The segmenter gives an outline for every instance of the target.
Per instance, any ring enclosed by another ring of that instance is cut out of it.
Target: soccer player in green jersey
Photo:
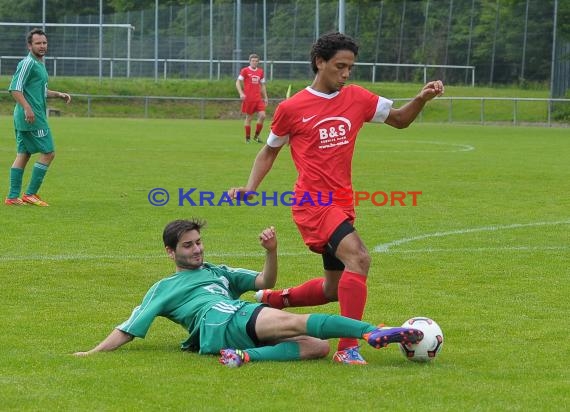
[[[394,327],[378,327],[368,323],[336,315],[318,314],[302,315],[271,308],[262,303],[254,303],[238,299],[245,291],[255,291],[274,286],[277,278],[277,241],[275,229],[271,227],[263,230],[259,237],[261,246],[266,250],[265,262],[261,272],[204,262],[204,247],[200,232],[205,223],[199,220],[176,220],[167,225],[162,235],[167,255],[174,261],[176,268],[175,273],[155,283],[144,296],[141,304],[134,309],[129,319],[117,326],[104,340],[89,351],[75,353],[76,356],[86,356],[97,352],[114,350],[138,337],[144,338],[156,316],[163,316],[184,327],[191,336],[181,344],[183,350],[197,351],[201,354],[221,354],[220,363],[234,368],[247,362],[268,360],[279,361],[321,358],[327,356],[330,348],[326,339],[347,336],[366,340],[372,347],[381,348],[391,343],[415,343],[423,339],[423,333],[417,329]]]
[[[53,140],[47,119],[47,109],[46,98],[51,97],[61,98],[68,104],[72,97],[68,94],[48,89],[48,74],[45,66],[44,57],[47,51],[47,36],[43,30],[35,28],[27,34],[27,45],[29,53],[18,65],[9,87],[10,92],[16,102],[14,113],[14,122],[17,150],[17,154],[10,171],[10,189],[4,204],[16,206],[26,205],[49,206],[37,194],[50,164],[55,156]],[[20,198],[24,170],[31,156],[36,153],[40,153],[38,161],[34,165],[30,182],[22,198]]]

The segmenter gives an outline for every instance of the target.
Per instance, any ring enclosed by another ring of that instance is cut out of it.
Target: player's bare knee
[[[367,249],[366,248],[362,248],[359,253],[358,256],[359,264],[363,269],[363,273],[368,273],[371,263],[371,257]]]
[[[330,351],[330,345],[328,341],[326,340],[319,340],[318,344],[315,344],[315,354],[316,358],[322,358],[327,357]]]
[[[48,164],[55,158],[55,152],[51,152],[47,153],[42,153],[40,157],[40,161],[43,163]]]
[[[276,325],[279,325],[279,329],[284,333],[281,337],[289,337],[298,336],[306,333],[307,322],[309,315],[305,314],[296,314],[279,310],[273,309],[271,310],[275,310],[271,319],[271,322]]]
[[[309,337],[307,337],[298,341],[300,350],[300,355],[301,359],[305,360],[310,359],[317,359],[327,357],[330,351],[330,346],[328,341]]]
[[[355,251],[347,258],[345,263],[346,269],[354,272],[363,274],[367,274],[371,264],[371,257],[366,248],[363,246]]]

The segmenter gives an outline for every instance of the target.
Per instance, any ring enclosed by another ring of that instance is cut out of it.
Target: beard
[[[193,270],[201,267],[203,263],[203,255],[192,255],[194,256],[183,258],[185,259],[176,259],[176,265],[181,268]]]

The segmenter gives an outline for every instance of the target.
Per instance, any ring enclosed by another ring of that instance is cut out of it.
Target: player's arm
[[[442,95],[444,92],[444,87],[442,82],[438,80],[427,83],[418,94],[415,98],[398,109],[392,108],[388,116],[385,121],[385,123],[393,127],[400,129],[408,127],[415,119],[427,102],[438,96]]]
[[[71,100],[71,96],[67,93],[63,93],[58,91],[48,90],[47,93],[47,97],[50,98],[60,98],[66,102],[68,104],[69,104]]]
[[[266,257],[262,272],[256,277],[255,284],[256,289],[265,289],[272,288],[276,285],[278,267],[277,256],[277,240],[274,226],[264,229],[259,236],[261,246],[266,249]]]
[[[261,84],[261,94],[265,104],[267,105],[268,103],[268,97],[267,90],[265,82],[264,82],[262,83]]]
[[[239,76],[236,81],[236,88],[241,99],[244,99],[245,97],[245,93],[244,93],[242,84],[243,82]]]
[[[33,123],[35,120],[35,115],[32,108],[25,98],[23,92],[21,91],[15,90],[11,90],[10,92],[15,101],[23,107],[25,115],[25,121],[29,123]]]
[[[246,186],[248,190],[255,190],[258,188],[262,181],[271,169],[277,156],[281,150],[281,146],[277,147],[273,147],[266,144],[262,148],[258,153],[256,157]]]
[[[118,329],[114,329],[103,341],[89,351],[81,352],[77,352],[73,354],[76,356],[87,356],[97,352],[112,351],[129,342],[133,340],[134,336],[128,333],[122,331]]]

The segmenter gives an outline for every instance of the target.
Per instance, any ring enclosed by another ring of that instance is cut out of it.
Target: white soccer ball
[[[417,362],[427,362],[435,358],[442,349],[444,341],[444,335],[439,325],[432,319],[425,317],[413,317],[405,322],[401,327],[406,327],[420,330],[424,333],[424,337],[418,344],[400,344],[400,348],[403,355],[409,360]]]

